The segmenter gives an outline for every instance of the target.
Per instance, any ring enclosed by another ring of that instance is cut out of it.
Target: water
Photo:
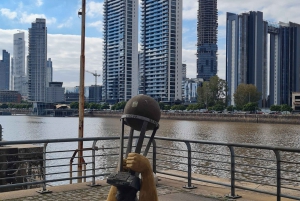
[[[160,127],[155,136],[189,139],[236,143],[248,143],[265,145],[280,146],[295,147],[300,148],[300,137],[299,133],[300,129],[300,125],[280,124],[259,124],[253,123],[197,121],[170,120],[162,119],[160,122]],[[0,116],[0,123],[4,129],[3,134],[3,139],[7,141],[20,140],[50,139],[61,138],[74,138],[78,137],[78,118],[62,117],[46,117],[24,116]],[[84,137],[120,136],[121,128],[121,121],[117,118],[93,118],[85,117],[84,122]]]
[[[265,124],[230,122],[194,121],[172,120],[161,119],[159,131],[158,129],[156,136],[196,140],[202,140],[235,143],[247,143],[264,145],[300,148],[300,137],[299,135],[300,125],[280,124]],[[46,117],[24,116],[0,116],[0,123],[4,129],[3,135],[3,139],[7,141],[22,140],[54,139],[59,138],[74,138],[78,137],[78,118],[72,117]],[[209,167],[217,167],[223,169],[230,169],[230,165],[214,161],[230,162],[230,158],[215,154],[225,154],[229,155],[229,149],[225,146],[213,146],[192,144],[192,149],[198,151],[214,153],[212,154],[193,153],[192,157],[201,159],[199,160],[193,160],[193,172],[201,174],[216,176],[229,179],[230,175],[228,171],[218,170]],[[276,167],[275,156],[271,151],[267,151],[235,148],[235,154],[238,155],[269,159],[274,161],[256,161],[249,159],[242,159],[236,158],[237,165],[236,169],[242,171],[272,176],[276,179],[276,171],[257,169],[243,165],[239,167],[238,163],[263,166],[268,167]],[[86,117],[84,120],[84,137],[92,137],[119,136],[121,129],[121,123],[119,118],[96,118]],[[159,169],[169,169],[186,170],[186,165],[180,163],[187,163],[186,158],[163,156],[158,156]],[[184,143],[171,142],[165,141],[157,141],[159,147],[171,147],[178,150],[170,151],[175,155],[187,156],[186,147]],[[115,166],[117,156],[113,157],[99,157],[96,162],[96,167],[102,167]],[[77,143],[48,144],[47,151],[53,151],[63,149],[76,149]],[[237,174],[237,178],[251,180],[274,183],[275,179],[264,177],[256,177],[244,173]],[[96,146],[101,147],[118,146],[118,139],[110,143],[104,142],[98,142]],[[281,158],[300,162],[300,158],[299,154],[289,154]],[[65,160],[59,160],[49,161],[48,165],[59,165],[57,162],[69,164],[70,153]],[[52,179],[64,177],[68,178],[68,173],[65,174],[53,175]],[[60,153],[48,156],[48,158],[60,158],[64,156]],[[100,149],[99,154],[108,153],[119,153]],[[91,142],[84,142],[84,147],[91,147]],[[293,178],[293,173],[289,173],[284,177],[289,178]],[[299,168],[297,167],[289,167],[282,165],[289,170]],[[58,171],[54,168],[51,168],[47,173]],[[68,171],[68,165],[63,171]],[[125,133],[129,133],[128,126]],[[76,169],[76,165],[74,165],[73,171]],[[91,158],[85,160],[89,162]],[[101,173],[102,169],[97,172]],[[164,152],[164,149],[159,150]],[[63,169],[57,168],[61,171]]]

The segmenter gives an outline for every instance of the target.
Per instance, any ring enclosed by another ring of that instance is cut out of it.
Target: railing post
[[[188,154],[188,185],[187,185],[182,188],[192,189],[196,188],[198,187],[196,187],[191,184],[192,176],[191,177],[192,169],[191,154],[191,147],[189,142],[185,142],[186,146],[187,146]]]
[[[225,197],[236,199],[242,197],[238,195],[235,195],[235,158],[234,147],[230,146],[228,146],[229,150],[230,150],[231,162],[231,166],[230,170],[231,174],[231,193]]]
[[[281,167],[280,158],[280,154],[278,150],[273,150],[275,154],[276,158],[277,174],[277,201],[280,201],[281,199]]]
[[[97,186],[101,186],[100,184],[96,184],[95,179],[96,171],[95,173],[96,165],[95,166],[96,161],[95,163],[96,159],[95,161],[96,150],[98,150],[98,147],[96,147],[97,140],[95,140],[93,141],[92,150],[92,183],[89,185],[92,187]]]
[[[43,171],[42,173],[43,177],[43,189],[36,192],[43,194],[46,193],[52,193],[52,191],[46,189],[46,150],[48,143],[44,143],[43,150],[43,169],[42,167]]]
[[[156,153],[157,155],[156,150],[156,142],[154,138],[152,142],[153,150],[153,155],[152,159],[153,157],[152,162],[153,167],[153,171],[156,175]]]

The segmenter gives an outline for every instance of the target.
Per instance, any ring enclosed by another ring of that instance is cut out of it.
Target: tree
[[[240,84],[234,94],[234,101],[237,108],[243,108],[244,105],[251,102],[256,103],[261,99],[261,93],[257,91],[257,88],[252,84]]]
[[[225,107],[224,106],[223,104],[217,104],[213,106],[213,110],[218,111],[223,111]]]
[[[79,107],[79,103],[77,102],[74,102],[70,103],[70,108],[74,109],[78,109]]]
[[[207,81],[203,82],[202,86],[197,89],[198,98],[198,102],[201,104],[205,105],[206,107],[213,106],[217,104],[224,105],[225,107],[226,103],[226,99],[227,89],[228,89],[226,81],[222,79],[217,76],[212,76],[209,81]]]
[[[163,110],[165,106],[165,103],[161,102],[159,102],[159,106],[161,110]]]
[[[110,109],[110,107],[108,103],[105,103],[101,105],[101,109]]]
[[[284,104],[282,105],[281,106],[281,111],[287,111],[291,112],[293,110],[292,107],[288,106],[290,105]]]
[[[246,103],[243,107],[243,111],[254,111],[258,108],[258,104],[253,102],[248,102],[250,103]]]
[[[271,105],[270,110],[273,111],[281,111],[281,106],[279,105]]]
[[[234,111],[232,110],[237,109],[232,105],[226,107],[227,111]]]
[[[173,110],[184,110],[187,108],[183,105],[174,105],[170,108]]]

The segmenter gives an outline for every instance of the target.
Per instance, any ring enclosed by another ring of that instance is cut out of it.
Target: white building
[[[182,0],[163,1],[141,0],[141,41],[143,54],[143,58],[141,58],[142,64],[138,74],[143,77],[141,78],[143,86],[140,88],[139,92],[150,96],[158,101],[167,102],[173,102],[178,99],[181,100],[182,96],[182,48]]]
[[[47,62],[46,77],[46,86],[49,86],[49,83],[53,81],[53,70],[51,58],[48,58]]]
[[[103,34],[104,38],[103,57],[103,81],[102,96],[103,101],[113,104],[122,101],[126,101],[138,94],[138,4],[138,0],[104,0],[104,14],[103,19],[104,29]]]

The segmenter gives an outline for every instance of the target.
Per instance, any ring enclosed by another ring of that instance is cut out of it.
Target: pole
[[[84,117],[84,84],[85,64],[85,18],[86,4],[86,0],[82,0],[82,10],[81,17],[82,21],[81,26],[81,47],[80,66],[80,84],[79,103],[79,123],[78,134],[78,138],[83,138]],[[79,141],[78,144],[78,173],[78,177],[82,177],[83,151],[83,141]],[[82,183],[82,178],[78,178],[78,183]]]

